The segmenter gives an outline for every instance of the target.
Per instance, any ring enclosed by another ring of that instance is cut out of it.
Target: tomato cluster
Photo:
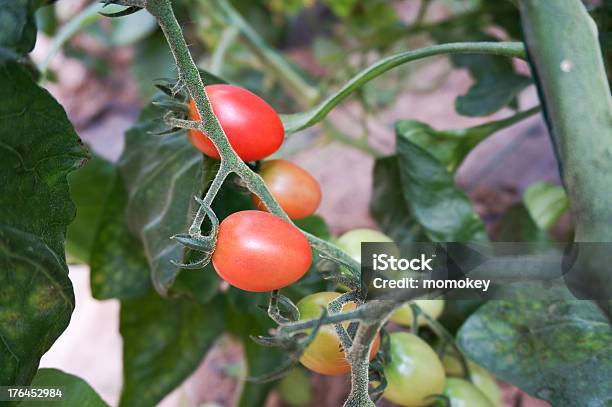
[[[258,209],[236,212],[224,219],[219,226],[216,247],[212,257],[212,263],[219,276],[231,285],[243,290],[255,292],[271,291],[285,287],[300,279],[308,270],[312,262],[311,248],[304,234],[291,223],[271,213],[259,197],[253,194],[252,199]],[[390,359],[384,368],[387,385],[383,394],[385,398],[402,406],[412,407],[430,405],[442,394],[450,401],[452,406],[489,407],[500,405],[500,394],[494,379],[483,369],[469,361],[471,383],[459,377],[465,376],[459,360],[448,354],[441,360],[428,343],[417,335],[400,331],[390,333]],[[243,161],[264,160],[279,149],[284,137],[283,126],[277,113],[263,100],[247,90],[231,85],[212,85],[205,88],[213,110],[233,149]],[[271,194],[290,219],[300,219],[313,215],[321,201],[321,189],[318,183],[307,171],[286,160],[276,159],[262,162],[259,173]],[[335,328],[330,325],[323,325],[302,353],[300,361],[305,367],[319,374],[328,375],[347,374],[350,369]],[[365,242],[393,242],[389,237],[377,231],[368,229],[357,229],[348,232],[337,239],[336,244],[359,263],[361,259],[361,244]],[[342,294],[335,292],[320,292],[303,297],[297,304],[301,319],[317,319],[330,303]],[[193,145],[209,157],[220,159],[216,147],[206,135],[198,131],[190,131],[189,138]],[[429,318],[438,319],[444,308],[444,300],[416,300],[415,302]],[[393,313],[390,320],[401,326],[411,326],[415,322],[411,305],[405,304]],[[379,351],[381,339],[379,334],[371,345],[370,360],[374,359]],[[195,120],[201,120],[195,105],[190,100],[190,115]],[[342,312],[355,309],[356,303],[343,304]],[[428,322],[420,315],[416,322],[420,326]]]
[[[295,226],[272,214],[259,211],[242,211],[233,214],[223,220],[219,226],[217,245],[213,254],[212,263],[219,276],[233,286],[247,291],[260,292],[276,290],[292,284],[306,273],[312,261],[312,253],[307,239]],[[276,111],[262,99],[244,88],[225,84],[217,84],[204,87],[213,111],[233,149],[243,161],[263,160],[277,151],[284,139],[284,127]],[[274,198],[291,219],[299,219],[312,215],[317,209],[321,200],[321,190],[317,181],[304,169],[286,160],[269,160],[261,165],[260,174]],[[193,145],[207,156],[216,159],[221,159],[217,149],[208,135],[196,130],[189,130],[189,139]],[[194,101],[189,101],[189,116],[198,122],[201,118]],[[252,195],[255,206],[263,211],[267,209],[258,196]]]

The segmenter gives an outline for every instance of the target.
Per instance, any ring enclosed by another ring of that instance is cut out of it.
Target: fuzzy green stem
[[[511,58],[525,58],[525,49],[522,43],[516,42],[467,42],[463,43],[456,43],[440,44],[403,52],[389,56],[373,64],[355,76],[340,89],[308,111],[288,115],[284,116],[286,134],[290,134],[306,128],[320,121],[336,106],[349,96],[359,89],[365,84],[386,72],[394,68],[410,62],[439,55],[456,54],[480,54],[504,56]]]
[[[370,306],[373,310],[373,318],[365,318],[361,320],[351,347],[346,354],[347,359],[351,367],[351,390],[348,398],[344,405],[346,407],[371,407],[375,405],[370,398],[369,393],[369,357],[372,345],[381,328],[398,304],[388,301],[372,301]]]

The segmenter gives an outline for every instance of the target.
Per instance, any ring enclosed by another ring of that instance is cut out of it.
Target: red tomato
[[[300,358],[300,362],[309,369],[317,373],[325,375],[336,375],[350,373],[350,366],[346,359],[334,326],[332,325],[321,326],[314,339],[307,347]],[[327,305],[341,294],[334,292],[321,292],[306,296],[296,304],[300,312],[300,319],[314,319],[320,317],[323,308],[327,308]],[[374,358],[379,349],[380,343],[380,336],[377,336],[372,345],[370,353],[370,361]],[[344,304],[343,311],[347,311],[355,309],[356,305],[353,303]],[[347,328],[349,323],[344,324]]]
[[[301,278],[308,270],[312,261],[312,253],[308,240],[295,226],[276,216],[267,212],[248,210],[234,213],[223,220],[219,226],[217,245],[212,257],[212,263],[219,276],[231,285],[244,290],[254,292],[266,292],[287,286]]]
[[[291,219],[301,219],[311,215],[316,211],[321,201],[321,190],[318,182],[306,171],[300,167],[288,161],[279,159],[267,161],[261,166],[260,173],[274,198]],[[253,200],[257,207],[262,210],[267,210],[262,201],[255,195],[253,195]]]
[[[277,151],[284,139],[284,127],[276,111],[262,99],[253,93],[243,88],[225,84],[217,84],[204,87],[210,100],[212,109],[228,138],[229,142],[240,158],[244,161],[253,161],[265,158]],[[206,155],[220,160],[220,157],[215,146],[209,138],[201,132],[196,130],[189,130],[189,137],[192,144]],[[193,100],[189,100],[190,116],[194,121],[201,119]]]

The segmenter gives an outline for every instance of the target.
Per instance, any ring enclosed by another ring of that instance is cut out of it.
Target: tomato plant
[[[284,133],[283,125],[275,110],[261,98],[248,90],[237,86],[225,84],[217,84],[204,87],[209,100],[213,111],[228,139],[231,146],[243,161],[252,161],[264,159],[278,150],[283,141]],[[220,155],[212,141],[203,133],[197,130],[190,130],[189,137],[192,144],[209,157],[220,159]],[[201,117],[192,98],[189,103],[189,112],[192,119],[198,121]]]
[[[317,209],[321,201],[321,189],[319,183],[307,171],[296,165],[286,160],[270,160],[263,163],[259,172],[271,193],[281,207],[291,219],[301,219],[312,215]],[[253,195],[254,202],[259,209],[266,210],[265,206],[261,200],[255,195]]]
[[[403,406],[425,406],[433,403],[434,397],[442,392],[444,386],[445,374],[442,363],[433,349],[423,340],[417,336],[402,332],[390,334],[390,349],[391,362],[385,366],[385,374],[387,381],[387,387],[384,393],[386,399]]]
[[[350,373],[350,366],[347,361],[337,334],[333,326],[322,326],[312,341],[304,351],[300,358],[300,362],[306,367],[314,372],[326,375],[336,375]],[[305,297],[296,304],[300,312],[300,319],[313,319],[318,318],[331,301],[338,298],[341,294],[334,292],[320,292]],[[378,336],[373,343],[370,352],[370,360],[374,358],[380,347],[380,339]],[[355,303],[349,303],[343,306],[344,311],[355,309]]]
[[[240,211],[228,216],[219,226],[217,244],[212,259],[212,263],[219,276],[233,286],[247,291],[260,292],[276,290],[286,286],[300,279],[308,270],[312,261],[312,253],[307,240],[299,230],[287,222],[272,214],[258,211]]]
[[[556,406],[604,406],[612,402],[612,341],[609,276],[612,208],[612,97],[610,92],[612,11],[608,1],[554,0],[479,1],[179,0],[113,0],[97,2],[58,0],[0,1],[0,340],[0,388],[62,388],[64,406],[154,406],[181,398],[180,404],[261,407],[278,398],[297,405],[371,407],[381,398],[406,407],[448,402],[452,407],[524,404],[525,393]],[[418,261],[435,263],[431,281],[489,280],[494,288],[485,294],[436,287],[434,301],[404,288],[388,292],[371,291],[367,280],[379,271],[360,264],[362,243],[393,242],[397,256],[418,248]],[[86,369],[54,342],[61,336],[64,344],[78,343],[90,356]],[[325,375],[348,374],[344,380],[321,380],[298,364]],[[292,162],[307,162],[316,169],[317,180]],[[10,406],[28,406],[30,401],[0,396]],[[518,387],[521,392],[503,393],[497,381]],[[87,381],[49,366],[86,375]],[[319,209],[322,182],[327,204]],[[460,245],[470,249],[468,257],[454,250]],[[522,245],[528,252],[503,254]]]

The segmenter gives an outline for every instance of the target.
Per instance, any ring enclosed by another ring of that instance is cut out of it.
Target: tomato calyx
[[[351,368],[347,360],[339,337],[335,327],[332,325],[323,325],[319,329],[300,357],[300,362],[309,369],[317,373],[325,375],[337,375],[349,373]],[[319,292],[305,297],[296,304],[300,312],[300,319],[313,319],[318,318],[320,322],[325,313],[330,303],[342,295],[336,292]],[[373,342],[370,352],[370,360],[374,359],[380,347],[380,335],[377,335]],[[357,305],[354,301],[349,301],[342,305],[342,310],[347,311],[355,309]],[[343,323],[345,329],[349,328],[349,322]]]

